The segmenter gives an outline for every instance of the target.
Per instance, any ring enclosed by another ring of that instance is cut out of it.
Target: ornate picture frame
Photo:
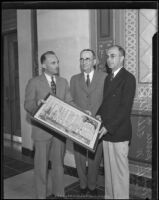
[[[35,113],[33,117],[34,120],[43,125],[51,129],[58,134],[60,134],[65,137],[70,139],[89,150],[94,152],[96,148],[96,146],[98,139],[98,132],[101,125],[101,122],[91,116],[71,105],[54,96],[50,94],[49,93],[45,99],[45,103],[41,105]]]

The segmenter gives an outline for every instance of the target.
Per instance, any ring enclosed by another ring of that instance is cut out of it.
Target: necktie
[[[110,76],[110,80],[112,81],[114,77],[114,73],[111,73]]]
[[[90,84],[90,82],[89,73],[88,75],[87,73],[87,79],[86,82],[88,88]]]
[[[52,82],[51,80],[51,86],[52,92],[55,96],[56,94],[56,86],[53,76],[51,78]]]

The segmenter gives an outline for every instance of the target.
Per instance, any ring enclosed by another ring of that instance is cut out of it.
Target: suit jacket
[[[34,114],[38,107],[37,104],[38,100],[43,99],[45,98],[48,93],[52,93],[51,89],[45,75],[43,74],[39,76],[31,79],[28,82],[25,92],[25,98],[24,107],[26,111],[32,115]],[[73,100],[71,96],[67,80],[61,77],[56,76],[56,96],[62,100],[66,101],[68,103],[73,103]],[[48,132],[54,132],[47,129],[46,129],[35,123],[33,124],[32,133],[32,138],[36,140],[45,140],[50,138],[53,136]]]
[[[73,98],[75,103],[81,108],[85,110],[89,110],[92,112],[92,116],[96,116],[95,115],[100,106],[102,102],[103,94],[103,90],[104,82],[106,75],[106,73],[100,72],[95,70],[94,73],[92,81],[90,85],[90,87],[87,87],[84,77],[84,73],[82,73],[75,75],[71,78],[70,84],[70,88],[71,94]]]
[[[108,131],[108,132],[103,138],[104,140],[114,142],[130,141],[132,134],[131,120],[130,118],[133,101],[134,95],[135,95],[136,83],[135,77],[124,68],[121,68],[121,69],[111,82],[110,77],[110,75],[108,75],[105,81],[104,88],[104,93],[103,100],[102,104],[97,113],[97,114],[102,116],[103,125],[104,125]]]

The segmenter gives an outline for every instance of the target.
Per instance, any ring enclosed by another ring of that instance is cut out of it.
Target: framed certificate
[[[68,138],[81,145],[89,150],[94,152],[96,148],[96,145],[98,141],[98,133],[101,123],[101,122],[84,112],[69,104],[50,94],[45,98],[46,102],[45,103],[41,105],[35,113],[33,117],[33,119],[40,123],[41,124],[50,128],[58,134],[60,134],[67,138]]]

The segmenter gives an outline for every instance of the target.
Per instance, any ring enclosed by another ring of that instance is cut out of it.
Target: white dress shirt
[[[89,74],[90,84],[93,78],[94,72],[94,70],[93,70],[88,74],[85,72],[84,73],[84,77],[86,82],[87,80],[87,74],[88,76]]]
[[[51,88],[52,77],[51,79],[52,76],[51,76],[44,72],[45,75],[48,82]],[[54,81],[56,84],[56,78],[54,74],[53,77]]]
[[[113,72],[113,79],[115,77],[122,67],[119,68]]]

